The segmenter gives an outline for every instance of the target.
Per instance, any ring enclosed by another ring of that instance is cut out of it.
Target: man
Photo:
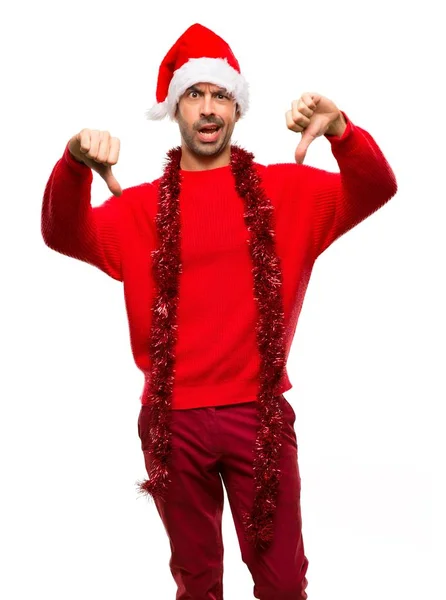
[[[169,150],[162,178],[123,191],[110,169],[118,160],[119,140],[106,132],[84,129],[69,140],[62,158],[56,163],[45,190],[42,209],[42,235],[49,248],[92,264],[123,284],[133,356],[145,377],[137,426],[149,479],[137,484],[140,491],[154,498],[172,548],[171,571],[178,586],[177,600],[222,600],[223,546],[221,531],[224,483],[244,560],[253,576],[255,597],[264,600],[294,600],[307,598],[307,559],[304,552],[300,506],[301,481],[298,466],[294,410],[282,394],[292,387],[286,371],[286,362],[314,262],[340,236],[385,204],[398,191],[394,174],[372,136],[354,124],[332,101],[316,93],[303,93],[286,114],[287,128],[302,133],[293,164],[261,165],[253,161],[253,155],[230,142],[235,123],[246,114],[249,103],[248,87],[236,58],[224,40],[200,24],[192,25],[175,43],[160,64],[155,105],[146,115],[153,120],[168,116],[179,124],[182,146]],[[332,173],[302,165],[309,144],[322,134],[330,143],[341,173]],[[113,195],[102,205],[92,208],[89,200],[93,169],[103,177]]]

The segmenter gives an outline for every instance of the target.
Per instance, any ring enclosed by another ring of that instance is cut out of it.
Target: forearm
[[[70,247],[77,243],[81,243],[83,231],[88,228],[87,217],[90,201],[91,185],[93,177],[90,169],[71,157],[73,162],[69,163],[66,159],[65,149],[64,155],[55,165],[45,188],[42,206],[41,221],[42,236],[46,244],[54,250],[65,253],[69,253]]]
[[[337,208],[343,208],[347,219],[364,218],[390,199],[397,192],[397,185],[395,175],[383,153],[374,139],[367,131],[354,124],[350,121],[348,131],[345,127],[343,134],[339,137],[334,136],[328,138],[331,144],[332,152],[339,166],[342,184],[343,199],[342,206]]]
[[[344,112],[346,126],[340,136],[326,136],[331,144],[332,151],[339,167],[340,173],[332,173],[321,171],[320,181],[315,193],[316,219],[316,247],[317,255],[321,253],[336,239],[384,205],[397,191],[396,178],[384,155],[370,134],[350,121]]]
[[[91,187],[93,176],[91,169],[74,158],[66,147],[62,158],[56,163],[44,191],[41,216],[41,232],[46,245],[61,253],[94,265],[116,279],[121,280],[119,238],[117,227],[117,203],[109,201],[98,207],[91,208]]]

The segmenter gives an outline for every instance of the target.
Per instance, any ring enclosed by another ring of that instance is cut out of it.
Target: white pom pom
[[[146,118],[150,120],[160,120],[164,118],[167,114],[167,104],[165,100],[164,102],[155,104],[148,110],[145,113]]]

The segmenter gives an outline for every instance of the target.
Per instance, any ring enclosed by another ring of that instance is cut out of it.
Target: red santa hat
[[[241,118],[246,112],[249,105],[249,94],[247,81],[241,73],[239,64],[228,44],[211,30],[197,23],[187,29],[174,44],[163,59],[159,69],[156,93],[156,103],[145,114],[149,120],[159,120],[168,115],[173,121],[177,104],[182,94],[195,83],[206,82],[224,87],[234,98],[239,108]]]

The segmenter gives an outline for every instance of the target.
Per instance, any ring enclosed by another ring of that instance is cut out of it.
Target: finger
[[[305,104],[312,112],[313,113],[315,109],[316,111],[317,105],[317,103],[320,101],[321,97],[320,95],[315,93],[306,92],[301,96],[302,100]]]
[[[96,129],[90,129],[90,148],[88,152],[87,153],[88,158],[90,158],[94,160],[96,160],[96,156],[98,155],[99,145],[99,136],[100,132]]]
[[[109,145],[110,137],[110,133],[107,131],[101,131],[100,134],[98,152],[96,159],[97,162],[105,164],[108,164]]]
[[[294,100],[293,99],[291,113],[292,111],[292,117],[295,123],[300,126],[304,128],[305,128],[309,125],[310,121],[310,119],[299,111],[299,102],[298,100]]]
[[[118,161],[120,149],[120,142],[119,138],[115,137],[111,137],[110,142],[110,149],[108,158],[108,162],[111,166],[112,165],[116,164]]]
[[[106,183],[110,191],[116,196],[120,196],[122,193],[122,189],[120,185],[113,174],[110,165],[104,168],[102,176]]]
[[[78,137],[80,144],[80,152],[84,154],[88,153],[90,149],[91,139],[91,130],[87,129],[83,129],[78,135]]]
[[[288,129],[289,129],[296,132],[302,132],[304,128],[301,126],[295,123],[295,122],[292,115],[292,111],[290,110],[286,112],[286,122]]]
[[[117,196],[121,196],[122,194],[122,189],[120,185],[114,176],[112,175],[109,182],[108,186],[113,195]]]
[[[304,160],[309,146],[314,140],[317,137],[307,130],[304,131],[302,135],[300,142],[296,149],[295,154],[295,160],[297,164],[302,164]]]
[[[306,117],[310,119],[313,114],[314,110],[310,107],[310,103],[312,105],[314,105],[310,97],[310,102],[306,101],[305,100],[305,95],[304,95],[297,101],[293,101],[296,102],[296,107],[297,111]]]

